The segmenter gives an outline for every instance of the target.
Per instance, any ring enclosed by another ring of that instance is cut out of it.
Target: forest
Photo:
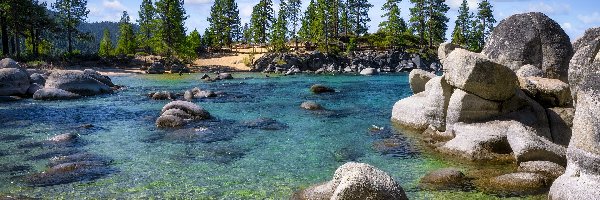
[[[80,56],[102,58],[120,56],[131,56],[136,54],[170,56],[188,60],[192,60],[203,54],[225,51],[234,48],[255,46],[266,47],[273,52],[284,52],[306,50],[316,50],[332,54],[340,54],[363,49],[395,49],[427,56],[434,56],[438,45],[447,40],[446,35],[449,19],[446,15],[450,8],[443,0],[409,0],[411,4],[409,19],[402,19],[400,11],[400,0],[389,0],[380,8],[386,20],[380,23],[376,32],[368,33],[370,18],[367,12],[375,7],[366,0],[311,0],[303,12],[301,0],[281,0],[277,14],[273,9],[273,0],[260,0],[253,8],[250,22],[242,25],[236,0],[215,0],[207,21],[209,25],[202,34],[197,30],[188,31],[184,23],[188,19],[183,0],[142,0],[137,22],[131,21],[129,14],[124,10],[120,22],[86,22],[89,11],[86,0],[58,0],[49,4],[35,0],[6,0],[0,3],[1,49],[2,55],[28,60],[67,59]],[[451,37],[452,42],[472,51],[480,51],[496,22],[492,13],[492,6],[487,0],[481,1],[475,11],[470,11],[466,0],[462,1]]]

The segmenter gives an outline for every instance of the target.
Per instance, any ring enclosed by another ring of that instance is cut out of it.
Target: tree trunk
[[[70,29],[67,31],[68,37],[67,35],[68,39],[68,53],[71,54],[72,54],[72,32]]]
[[[14,40],[15,44],[15,53],[16,57],[20,57],[20,51],[21,53],[20,44],[19,30],[20,29],[16,28]]]
[[[8,28],[6,22],[7,21],[5,15],[4,17],[4,13],[0,13],[0,22],[2,38],[2,48],[3,56],[8,56],[9,52],[9,45]]]
[[[15,42],[14,35],[11,35],[10,40],[11,51],[10,52],[11,55],[14,56],[16,52],[15,51],[16,47],[15,46]]]

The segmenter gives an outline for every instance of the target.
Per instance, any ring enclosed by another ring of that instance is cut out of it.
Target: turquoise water
[[[439,198],[450,193],[420,192],[416,187],[419,178],[431,170],[448,166],[445,162],[424,155],[411,139],[396,133],[390,126],[391,108],[396,101],[411,94],[406,74],[374,76],[316,76],[304,75],[269,78],[253,73],[233,74],[236,79],[209,83],[202,82],[197,75],[133,75],[113,77],[113,82],[127,88],[114,94],[91,97],[79,100],[46,102],[27,100],[0,105],[0,168],[0,194],[54,199],[113,198],[254,199],[287,199],[296,191],[330,179],[338,166],[352,160],[371,164],[393,176],[405,189],[410,197],[419,199]],[[180,93],[193,87],[225,92],[222,96],[212,99],[201,99],[194,101],[215,116],[215,120],[193,123],[179,131],[167,129],[157,129],[154,123],[166,101],[151,100],[144,95],[149,92],[166,90]],[[48,186],[29,186],[23,180],[23,176],[45,170],[50,156],[71,154],[79,152],[92,153],[110,161],[110,169],[103,175],[93,179]],[[52,136],[67,132],[79,134],[78,143],[68,146],[34,145]],[[271,118],[282,124],[278,130],[266,130],[246,127],[245,123],[260,118]],[[318,82],[335,88],[337,93],[317,95],[310,93],[308,88]],[[213,133],[203,138],[190,138],[179,135],[195,128],[209,128]],[[328,111],[318,112],[303,110],[299,106],[304,100],[313,100],[323,105]],[[383,137],[395,144],[384,150],[373,148],[374,144],[381,143]],[[373,132],[369,129],[373,126],[384,127],[383,131]],[[93,129],[78,128],[84,124],[93,124]]]

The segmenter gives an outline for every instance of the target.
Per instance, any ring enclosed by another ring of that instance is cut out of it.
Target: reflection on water
[[[50,198],[138,198],[159,197],[237,199],[287,199],[294,191],[330,179],[335,169],[348,160],[369,163],[391,174],[409,193],[411,197],[434,197],[440,194],[418,192],[415,188],[419,178],[429,170],[446,166],[444,162],[423,156],[410,139],[395,133],[390,124],[391,107],[396,101],[411,94],[406,74],[365,77],[361,76],[314,76],[302,75],[290,77],[266,78],[260,74],[247,73],[233,75],[238,79],[209,83],[201,81],[199,75],[137,75],[113,77],[114,82],[127,88],[114,94],[69,101],[46,102],[27,100],[0,105],[0,194]],[[216,119],[191,123],[180,129],[157,129],[153,123],[166,101],[150,100],[145,94],[155,91],[168,91],[180,93],[195,87],[222,92],[218,98],[198,99],[194,101],[209,111]],[[49,144],[44,140],[61,133],[79,134],[78,139],[67,144]],[[314,83],[321,83],[335,88],[337,93],[317,95],[310,93],[308,89]],[[325,107],[326,111],[307,111],[298,107],[305,100],[314,100]],[[43,177],[53,173],[58,175],[51,177]],[[384,128],[374,130],[373,125]],[[60,157],[65,162],[56,162]]]

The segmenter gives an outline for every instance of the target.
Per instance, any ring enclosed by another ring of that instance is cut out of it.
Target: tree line
[[[382,7],[384,21],[379,24],[377,32],[368,34],[370,18],[367,12],[374,7],[366,0],[309,0],[306,10],[301,10],[302,0],[280,0],[279,11],[275,13],[272,0],[260,0],[253,8],[249,22],[242,25],[236,0],[214,0],[208,20],[208,26],[201,35],[196,29],[187,34],[184,22],[188,17],[183,6],[184,0],[142,0],[137,21],[132,22],[128,13],[124,11],[119,24],[118,33],[112,33],[106,29],[98,45],[98,56],[105,57],[128,55],[143,52],[149,54],[194,58],[203,53],[232,48],[240,44],[266,46],[272,51],[281,52],[304,48],[310,50],[314,49],[330,53],[348,52],[366,45],[372,48],[399,49],[418,53],[433,54],[440,43],[444,42],[449,19],[446,15],[449,9],[444,0],[410,0],[409,19],[405,20],[401,16],[401,0],[387,0]],[[56,0],[49,10],[47,3],[36,0],[4,0],[0,5],[0,22],[2,38],[2,55],[18,56],[23,53],[35,57],[53,52],[63,43],[66,54],[76,54],[78,50],[74,49],[72,44],[82,40],[90,40],[91,34],[80,31],[79,26],[86,21],[89,11],[86,0]],[[452,33],[452,42],[474,51],[480,51],[495,22],[492,12],[492,7],[488,0],[481,1],[476,12],[469,12],[467,1],[463,0]],[[117,35],[116,45],[113,42],[112,34]]]

